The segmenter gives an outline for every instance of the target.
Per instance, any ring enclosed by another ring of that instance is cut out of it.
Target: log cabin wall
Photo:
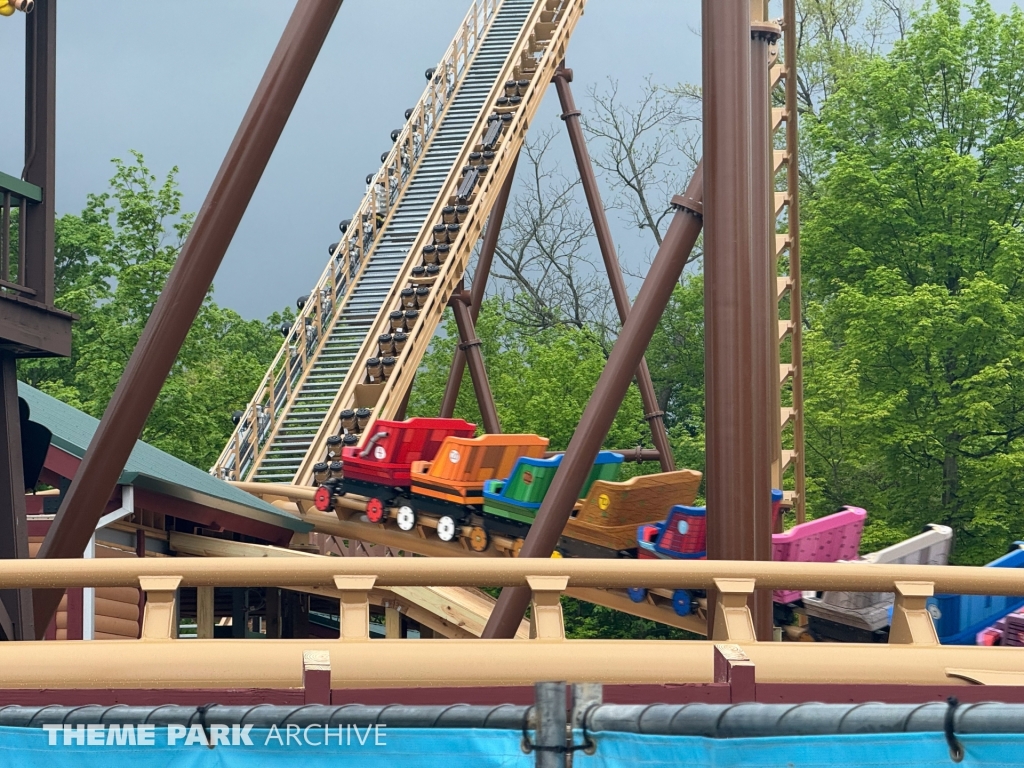
[[[135,639],[139,637],[140,623],[140,590],[132,587],[113,587],[95,589],[94,639]],[[56,614],[46,634],[48,640],[82,639],[83,589],[70,589],[63,597]],[[134,554],[96,544],[96,558],[135,558]],[[44,535],[33,535],[29,537],[29,557],[35,557],[42,544]]]

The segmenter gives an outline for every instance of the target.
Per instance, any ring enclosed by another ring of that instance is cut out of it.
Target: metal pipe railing
[[[523,705],[310,705],[217,705],[202,707],[168,704],[143,706],[112,705],[62,706],[0,706],[0,727],[42,728],[47,725],[64,725],[116,723],[126,725],[151,724],[159,727],[174,724],[212,723],[260,728],[317,725],[370,727],[379,724],[392,728],[434,728],[524,730],[536,727],[536,707]],[[949,705],[939,702],[920,704],[825,704],[821,703],[769,704],[751,702],[740,704],[629,705],[601,704],[587,710],[581,723],[600,749],[600,734],[611,732],[715,738],[747,738],[874,733],[942,733]],[[985,702],[959,705],[953,715],[952,727],[956,734],[1024,733],[1024,704]]]

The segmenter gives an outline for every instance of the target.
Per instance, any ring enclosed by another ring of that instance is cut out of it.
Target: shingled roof
[[[138,439],[118,482],[123,485],[131,485],[300,533],[310,532],[314,526],[287,511],[280,509]],[[97,419],[20,381],[19,394],[29,404],[31,420],[51,429],[53,445],[78,458],[82,458],[99,424]]]

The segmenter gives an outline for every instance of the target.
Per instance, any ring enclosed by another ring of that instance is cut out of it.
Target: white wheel
[[[414,511],[410,506],[403,505],[399,507],[396,518],[397,526],[404,531],[411,531],[415,525],[416,519]]]
[[[443,541],[447,542],[453,540],[455,533],[455,522],[450,516],[443,516],[438,520],[437,531],[438,537]]]

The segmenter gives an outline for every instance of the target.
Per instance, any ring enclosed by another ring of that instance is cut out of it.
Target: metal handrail
[[[465,76],[482,39],[502,0],[475,0],[378,172],[373,178],[349,226],[300,312],[229,440],[210,473],[229,480],[241,480],[257,464],[261,454],[270,444],[289,400],[298,389],[350,293],[391,213],[395,208],[439,125],[455,91]]]
[[[708,589],[725,580],[752,579],[757,589],[838,590],[893,593],[898,583],[932,584],[936,593],[1024,596],[1024,574],[1017,569],[953,566],[765,562],[573,559],[348,558],[223,558],[84,559],[0,560],[0,589],[139,586],[139,577],[181,577],[179,586],[320,587],[335,588],[339,577],[370,579],[374,587],[450,586],[455,587],[495,586],[502,587],[528,586],[535,577],[557,577],[567,579],[567,588],[626,588],[630,587]]]

